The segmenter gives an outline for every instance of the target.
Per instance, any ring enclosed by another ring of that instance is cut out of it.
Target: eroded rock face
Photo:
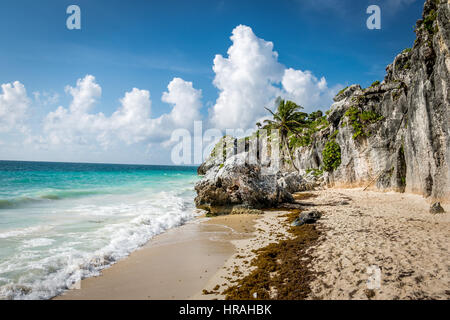
[[[449,169],[450,151],[449,113],[450,87],[450,56],[449,52],[450,38],[450,2],[441,0],[438,6],[435,1],[426,1],[424,8],[424,19],[436,12],[436,18],[431,27],[432,33],[422,21],[420,25],[416,42],[411,54],[411,79],[408,85],[407,103],[408,107],[407,118],[407,128],[405,132],[405,154],[407,170],[406,177],[406,191],[423,194],[438,199],[449,201],[450,195],[450,173]]]
[[[289,173],[282,173],[280,178],[277,180],[277,184],[281,187],[285,189],[286,189],[287,192],[292,193],[303,191],[304,191],[308,188],[308,184],[307,183],[299,173],[295,172],[291,172]]]
[[[384,81],[363,90],[358,84],[348,87],[336,96],[327,117],[330,126],[312,135],[312,144],[293,150],[295,164],[309,185],[279,173],[267,176],[261,176],[261,166],[236,165],[226,164],[221,167],[208,160],[198,170],[207,176],[195,187],[199,195],[195,202],[201,207],[239,205],[260,207],[277,205],[281,201],[289,201],[288,193],[300,186],[307,189],[324,182],[330,186],[372,186],[382,190],[416,193],[445,203],[450,202],[450,131],[449,127],[450,103],[450,1],[427,0],[424,5],[423,18],[417,22],[416,32],[417,38],[412,48],[399,54],[387,68]],[[317,177],[307,173],[309,169],[323,169],[323,151],[327,142],[333,139],[340,146],[341,163],[337,169]],[[281,165],[280,169],[284,172],[293,171],[291,166]]]
[[[287,187],[294,188],[292,183],[281,185],[278,181],[281,177],[276,174],[266,174],[259,164],[249,164],[247,160],[248,154],[245,152],[233,156],[227,159],[224,164],[213,167],[208,170],[202,180],[197,183],[195,187],[198,196],[195,199],[195,203],[198,208],[204,209],[212,213],[229,213],[234,207],[253,208],[262,208],[275,207],[279,204],[287,202],[293,202],[294,200]],[[298,181],[289,176],[288,181]]]
[[[341,165],[333,172],[328,175],[327,181],[329,185],[354,186],[365,186],[371,183],[379,189],[416,193],[446,202],[450,201],[450,173],[449,169],[450,149],[449,126],[450,74],[450,57],[449,53],[450,33],[450,2],[444,1],[427,0],[424,6],[423,19],[418,21],[416,30],[417,39],[412,49],[406,50],[397,56],[392,64],[386,68],[387,73],[383,82],[366,89],[353,85],[337,95],[328,115],[329,128],[316,134],[312,146],[299,148],[295,153],[297,167],[304,169],[318,168],[322,162],[322,150],[332,134],[338,132],[335,138],[341,149]],[[363,133],[355,137],[355,129],[348,115],[349,108],[355,108],[361,112],[372,112],[380,117],[379,120],[363,124]]]
[[[237,145],[237,139],[233,137],[227,136],[223,136],[218,142],[215,147],[212,151],[210,157],[207,158],[206,161],[201,164],[197,169],[197,173],[200,175],[205,175],[208,170],[215,166],[217,166],[224,162],[225,159],[231,154],[236,154],[235,149]]]

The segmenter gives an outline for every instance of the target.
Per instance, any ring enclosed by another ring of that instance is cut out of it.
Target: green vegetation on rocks
[[[412,49],[410,48],[406,48],[401,52],[403,53],[407,53],[411,52]]]
[[[384,117],[378,114],[371,110],[367,111],[361,111],[357,106],[352,106],[346,111],[345,115],[348,119],[348,124],[352,125],[353,131],[353,138],[355,139],[359,137],[369,137],[371,134],[367,127],[370,123],[371,124],[375,123],[384,119]]]
[[[224,161],[227,157],[227,150],[233,151],[234,147],[234,138],[230,136],[223,136],[215,146],[211,152],[210,157],[214,157],[219,158],[222,155],[221,160]],[[221,155],[219,153],[221,150]]]
[[[324,129],[329,126],[329,124],[326,118],[320,110],[315,112],[310,113],[305,120],[303,125],[298,127],[295,133],[291,134],[289,138],[289,147],[292,149],[300,147],[309,146],[313,143],[313,134]]]
[[[345,91],[348,87],[347,85],[346,87],[340,90],[337,94],[337,96],[345,92]]]
[[[339,145],[335,140],[331,140],[326,143],[326,144],[324,149],[322,153],[323,159],[323,169],[330,172],[338,168],[341,163],[341,150]]]
[[[299,127],[305,124],[305,119],[309,114],[299,111],[304,108],[291,101],[279,98],[276,100],[277,110],[274,112],[267,108],[266,109],[273,116],[273,120],[268,119],[264,120],[265,125],[264,125],[263,129],[278,130],[280,135],[280,146],[287,152],[290,159],[290,163],[293,165],[296,170],[299,170],[295,167],[293,156],[289,147],[289,143],[288,139],[289,135],[295,134]]]
[[[378,80],[374,82],[373,82],[370,87],[372,88],[373,87],[380,85],[380,81]]]
[[[437,14],[435,10],[433,8],[425,18],[423,22],[424,25],[426,30],[432,35],[437,32],[437,25],[436,28],[433,28],[434,23],[437,17]]]
[[[323,175],[323,169],[306,169],[306,174],[307,174],[311,173],[314,177],[318,177]]]

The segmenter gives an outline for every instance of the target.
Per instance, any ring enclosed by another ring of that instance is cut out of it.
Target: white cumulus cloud
[[[216,55],[213,68],[215,75],[214,84],[220,91],[219,96],[212,110],[211,119],[212,124],[219,128],[247,128],[254,125],[255,119],[264,115],[266,104],[278,93],[278,89],[272,84],[280,81],[283,74],[283,66],[277,62],[278,54],[273,49],[273,43],[256,37],[251,28],[247,26],[239,25],[233,30],[231,38],[233,43],[227,51],[228,57]]]
[[[149,91],[135,88],[125,94],[121,100],[119,108],[109,117],[102,113],[90,113],[101,96],[102,89],[95,81],[95,77],[87,74],[83,79],[79,79],[75,87],[66,86],[66,90],[73,98],[69,108],[59,107],[54,111],[49,113],[44,120],[44,132],[50,144],[90,144],[94,141],[106,148],[118,140],[127,144],[154,141],[161,142],[168,139],[172,130],[181,126],[188,128],[192,127],[193,121],[200,118],[199,110],[201,106],[201,91],[193,88],[192,83],[176,77],[168,84],[168,92],[163,93],[162,100],[173,105],[171,111],[155,118],[151,118],[151,108],[152,104]]]
[[[194,88],[192,82],[185,81],[180,78],[175,78],[168,84],[168,91],[163,93],[162,97],[162,101],[173,105],[173,108],[169,116],[173,126],[184,128],[192,128],[194,121],[201,119],[200,110],[202,106],[201,99],[202,94],[201,91]]]
[[[70,111],[73,113],[85,113],[91,109],[94,105],[102,93],[101,87],[95,82],[95,77],[91,75],[87,75],[82,79],[78,79],[77,82],[76,87],[66,86],[65,91],[74,97],[70,106]]]
[[[34,91],[33,105],[27,95],[25,86],[18,81],[1,85],[0,98],[0,132],[6,132],[5,137],[17,130],[24,136],[23,142],[59,154],[65,150],[82,154],[82,150],[99,153],[105,150],[121,150],[124,145],[143,144],[142,150],[149,146],[166,147],[172,144],[170,138],[173,130],[182,128],[192,130],[194,121],[202,119],[202,91],[193,87],[193,83],[177,77],[173,78],[161,96],[161,100],[168,109],[161,114],[155,115],[152,109],[152,96],[149,90],[134,88],[127,92],[107,114],[95,110],[102,96],[102,89],[92,74],[76,80],[76,85],[65,87],[65,91],[72,99],[68,106],[59,106],[36,121],[30,122],[28,127],[26,121],[39,110],[36,105],[48,107],[58,104],[59,96],[56,92]],[[331,105],[333,96],[341,87],[330,88],[325,77],[317,76],[310,71],[289,68],[278,61],[278,54],[274,49],[274,43],[257,37],[249,26],[239,25],[233,30],[230,38],[232,42],[225,56],[219,54],[215,56],[213,63],[214,78],[213,83],[218,90],[218,98],[209,110],[208,123],[202,128],[235,129],[247,130],[255,127],[255,123],[270,115],[263,107],[273,107],[273,103],[278,96],[291,100],[304,107],[307,113]]]
[[[294,101],[308,109],[313,107],[318,108],[324,107],[328,108],[337,90],[328,88],[326,79],[323,77],[319,79],[313,75],[310,71],[295,70],[290,68],[285,70],[282,80],[282,84],[284,91],[282,94],[284,98]]]
[[[228,57],[216,55],[213,68],[215,73],[214,84],[219,90],[219,96],[215,104],[210,111],[212,125],[219,128],[239,128],[246,129],[254,127],[255,122],[268,115],[264,107],[272,107],[272,104],[277,96],[291,100],[304,107],[306,111],[314,111],[313,109],[331,105],[333,96],[337,92],[337,88],[328,88],[325,77],[319,79],[309,71],[296,70],[286,67],[278,61],[278,54],[274,49],[273,43],[257,37],[251,28],[240,24],[232,32],[231,40],[232,44],[227,51]]]
[[[95,104],[101,96],[101,87],[95,81],[95,77],[88,75],[82,79],[78,79],[76,87],[66,86],[65,91],[72,96],[72,101],[68,109],[60,106],[54,111],[49,113],[44,120],[44,134],[50,144],[90,144],[92,137],[100,141],[102,136],[96,136],[109,128],[104,113],[92,114],[87,112],[93,108]]]
[[[27,129],[23,121],[27,118],[27,111],[30,104],[30,100],[23,84],[18,81],[14,81],[16,82],[3,84],[1,86],[2,91],[0,94],[0,132],[6,132],[16,129],[24,133]]]

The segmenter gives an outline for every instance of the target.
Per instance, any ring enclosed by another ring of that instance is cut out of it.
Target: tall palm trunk
[[[288,137],[284,136],[282,138],[284,146],[284,147],[286,150],[291,161],[293,167],[298,171],[300,171],[299,170],[296,166],[294,162],[293,156],[291,152],[288,143],[287,138]]]

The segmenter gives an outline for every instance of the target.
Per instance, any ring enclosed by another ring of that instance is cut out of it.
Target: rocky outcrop
[[[197,172],[200,175],[205,175],[208,170],[215,166],[217,166],[223,163],[227,157],[236,153],[235,148],[236,150],[237,144],[237,139],[233,137],[227,136],[223,136],[217,143],[215,147],[211,152],[211,155],[198,167]]]
[[[299,174],[296,172],[290,172],[286,173],[280,173],[281,177],[277,180],[277,184],[281,187],[285,189],[287,192],[292,193],[303,191],[310,189],[310,184],[308,184],[306,180]]]
[[[393,63],[386,68],[387,73],[383,82],[364,89],[357,85],[352,85],[338,94],[327,116],[330,126],[326,129],[316,134],[310,146],[300,148],[295,151],[296,166],[303,169],[319,169],[323,163],[323,152],[326,142],[333,138],[339,144],[341,151],[341,165],[327,176],[327,183],[332,186],[366,186],[371,184],[379,189],[411,192],[448,202],[450,197],[450,174],[449,170],[450,148],[449,128],[450,66],[449,45],[450,41],[450,2],[429,0],[424,5],[423,18],[417,22],[416,30],[417,38],[412,49],[406,49],[396,57]]]
[[[434,201],[450,202],[450,131],[449,127],[450,73],[450,1],[427,0],[424,5],[423,18],[417,21],[416,30],[417,38],[412,48],[405,50],[396,57],[393,63],[387,66],[384,80],[364,89],[357,85],[351,85],[337,94],[327,116],[328,126],[312,134],[309,144],[293,149],[295,167],[299,168],[302,177],[297,174],[288,175],[294,166],[285,164],[291,159],[281,159],[280,171],[269,175],[261,174],[265,164],[255,165],[233,164],[227,160],[223,165],[221,157],[239,152],[238,140],[227,136],[227,149],[218,156],[212,157],[199,167],[199,173],[207,175],[195,186],[198,194],[196,204],[202,208],[226,207],[238,205],[261,208],[291,201],[289,193],[309,189],[320,184],[350,187],[360,186],[420,194]],[[243,147],[245,151],[255,145],[253,141]],[[330,158],[337,161],[327,166]],[[262,151],[258,150],[258,158]]]
[[[405,141],[406,183],[406,191],[424,194],[433,198],[449,201],[450,197],[450,170],[449,166],[450,154],[449,110],[450,92],[450,2],[441,0],[438,5],[436,0],[425,2],[423,20],[418,20],[416,44],[411,52],[410,65],[410,81],[406,83],[407,94],[406,99],[407,108],[406,117],[406,128],[404,132]],[[395,74],[387,75],[395,80]]]
[[[305,189],[306,182],[296,173],[272,173],[268,172],[259,164],[250,164],[248,160],[248,153],[244,152],[233,156],[229,158],[222,164],[211,168],[207,171],[205,176],[196,184],[195,189],[198,192],[195,201],[196,206],[209,212],[215,214],[219,214],[230,213],[234,208],[235,212],[238,208],[267,208],[276,207],[281,204],[295,202],[291,193]]]

